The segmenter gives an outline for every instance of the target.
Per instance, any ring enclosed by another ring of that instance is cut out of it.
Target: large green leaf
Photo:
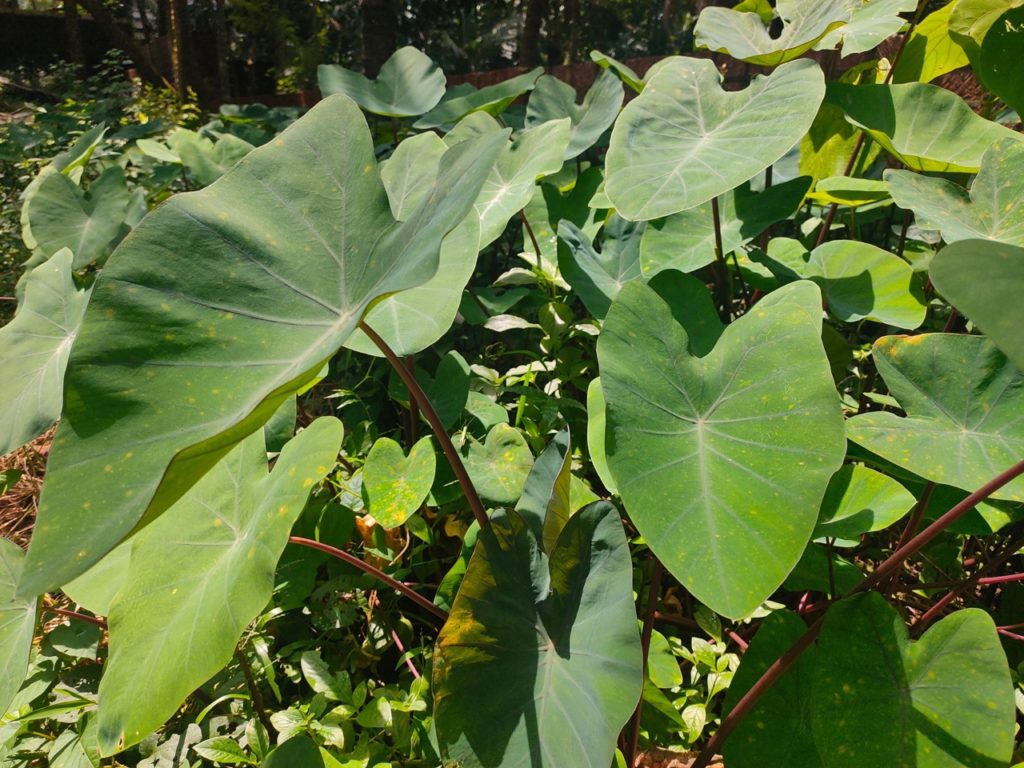
[[[12,321],[0,330],[0,455],[5,454],[38,435],[58,419],[61,411],[65,366],[89,299],[90,289],[81,289],[75,284],[72,273],[73,256],[70,251],[62,250],[33,270],[27,277],[23,304]]]
[[[471,211],[463,221],[442,240],[437,270],[433,277],[422,285],[390,295],[374,305],[367,313],[364,320],[400,356],[413,355],[429,347],[441,338],[451,327],[457,315],[464,290],[476,267],[480,240],[480,224],[477,215]],[[380,357],[384,353],[358,328],[345,343],[345,347],[362,353]]]
[[[403,525],[419,508],[429,493],[434,480],[436,461],[431,437],[427,436],[418,441],[406,456],[398,443],[388,438],[381,438],[376,441],[367,456],[363,469],[363,489],[369,512],[379,524],[388,529]]]
[[[899,14],[914,11],[917,5],[917,0],[867,0],[863,4],[856,2],[852,4],[853,10],[849,22],[833,29],[822,38],[814,46],[816,50],[826,50],[833,49],[841,45],[841,56],[845,57],[854,54],[870,51],[878,46],[888,38],[900,31],[906,22]]]
[[[528,204],[533,196],[539,178],[556,172],[562,168],[564,151],[569,140],[571,123],[569,117],[541,124],[518,134],[512,141],[505,144],[481,190],[475,205],[481,226],[480,243],[481,249],[495,241],[504,231],[508,221]],[[487,115],[471,115],[445,137],[448,144],[456,146],[468,137],[497,130],[498,123]]]
[[[790,765],[811,768],[862,768],[866,766],[915,766],[919,768],[991,768],[1008,765],[1013,747],[1014,715],[1013,688],[993,620],[980,610],[962,610],[933,625],[916,643],[911,643],[901,616],[875,591],[844,600],[829,609],[819,639],[758,702],[725,745],[724,757],[731,768],[753,768],[764,765]],[[767,618],[745,654],[728,692],[727,707],[734,706],[768,667],[796,642],[807,628],[794,614],[778,612]]]
[[[767,256],[757,256],[783,280],[794,277],[813,280],[821,286],[829,311],[839,319],[848,322],[869,319],[907,329],[917,328],[925,320],[926,302],[920,281],[909,264],[894,254],[865,242],[842,240],[828,241],[809,253],[799,241],[786,238],[775,238],[769,244]]]
[[[809,539],[828,480],[839,467],[846,452],[841,410],[821,341],[821,297],[812,282],[798,282],[770,294],[749,313],[725,329],[714,348],[703,358],[688,353],[689,334],[673,316],[670,306],[650,288],[635,281],[624,288],[610,310],[597,346],[602,384],[607,404],[607,460],[629,514],[654,552],[687,589],[716,612],[735,619],[749,614],[780,584],[799,559]]]
[[[828,84],[828,100],[843,109],[850,121],[867,132],[884,148],[909,168],[921,171],[976,172],[980,166],[983,154],[993,143],[1002,139],[1024,140],[1019,134],[979,116],[955,93],[937,86],[923,83],[854,85],[833,82]]]
[[[1024,8],[1013,8],[1006,11],[992,26],[986,35],[982,44],[978,72],[984,85],[1020,115],[1024,112],[1024,78],[1020,71],[1020,55],[1024,41]]]
[[[100,684],[99,741],[104,755],[136,743],[169,719],[189,694],[229,662],[242,632],[270,601],[276,567],[292,527],[314,486],[333,468],[342,437],[341,423],[331,417],[317,420],[286,445],[269,475],[262,429],[243,441],[163,516],[134,537],[125,581],[109,609],[110,653]]]
[[[631,565],[628,546],[616,508],[598,501],[571,517],[547,556],[517,513],[499,513],[481,534],[450,616],[438,639],[434,668],[435,721],[442,757],[458,761],[464,768],[569,765],[585,768],[606,768],[612,763],[616,736],[639,700],[642,684],[642,661],[631,588]]]
[[[607,160],[606,192],[617,210],[628,219],[652,219],[692,208],[740,185],[781,158],[808,131],[824,95],[824,78],[816,63],[804,59],[783,65],[768,77],[757,76],[744,91],[727,92],[722,89],[722,76],[710,60],[674,57],[662,61],[642,94],[627,105],[613,128]]]
[[[814,675],[812,664],[813,648],[804,653],[786,673],[763,695],[748,716],[741,720],[736,730],[724,744],[723,755],[730,768],[762,768],[767,765],[790,766],[794,768],[822,768],[823,762],[811,732],[810,709],[813,705],[809,694]],[[766,618],[746,651],[729,687],[725,703],[726,712],[732,710],[741,697],[756,683],[772,664],[798,640],[807,628],[796,614],[786,611],[775,611]]]
[[[550,121],[569,117],[571,121],[570,138],[564,154],[565,159],[576,157],[595,143],[612,124],[619,113],[624,97],[623,85],[613,71],[604,70],[597,78],[580,105],[576,105],[576,89],[552,76],[545,75],[538,79],[528,101],[525,124],[529,128]]]
[[[375,114],[392,117],[419,116],[431,109],[439,102],[444,94],[446,79],[443,72],[428,56],[412,46],[406,46],[396,50],[382,66],[376,79],[371,80],[359,73],[334,64],[320,65],[317,72],[319,87],[324,96],[340,93],[349,97],[365,110]]]
[[[378,333],[397,355],[404,356],[414,354],[430,346],[448,331],[457,314],[463,291],[477,263],[480,234],[479,216],[472,212],[442,241],[437,272],[426,284],[388,296],[373,305],[364,321]],[[395,219],[403,222],[416,211],[436,183],[441,159],[449,145],[431,131],[405,139],[386,162],[381,165],[381,175]],[[375,356],[383,354],[363,332],[357,329],[344,344],[346,348]],[[495,122],[488,126],[499,129]]]
[[[67,176],[76,184],[80,182],[85,167],[89,162],[96,149],[102,142],[106,133],[105,123],[100,122],[78,137],[67,150],[56,155],[32,180],[21,194],[22,204],[20,217],[22,240],[29,249],[35,250],[39,245],[31,230],[32,202],[41,184],[50,174],[61,173]]]
[[[962,46],[951,37],[949,23],[951,15],[962,3],[952,2],[930,14],[914,27],[894,68],[892,82],[896,83],[917,82],[930,82],[941,75],[967,65],[968,58]]]
[[[15,592],[24,560],[24,552],[12,542],[0,537],[0,712],[6,713],[27,674],[36,618],[36,599],[16,599]]]
[[[872,592],[846,600],[829,609],[815,653],[810,712],[812,732],[826,768],[862,768],[866,766],[916,766],[920,768],[992,768],[1009,764],[1014,742],[1015,706],[1008,666],[992,619],[979,609],[961,610],[935,624],[915,643],[911,643],[901,616],[877,593]]]
[[[601,252],[596,250],[589,237],[569,220],[563,220],[558,227],[558,236],[567,246],[558,253],[560,272],[578,295],[595,318],[603,319],[615,297],[626,283],[641,277],[640,258],[640,246],[645,224],[628,221],[613,213],[605,223]]]
[[[1024,303],[1020,299],[1024,290],[1024,248],[982,240],[964,240],[942,249],[930,262],[929,273],[933,283],[939,293],[976,324],[989,338],[1020,370],[1024,371]]]
[[[1024,143],[1013,139],[1003,139],[992,145],[982,157],[979,171],[968,194],[963,188],[945,179],[927,176],[903,170],[888,170],[884,177],[897,206],[914,211],[916,222],[921,228],[938,230],[947,243],[980,238],[1000,241],[1024,247]]]
[[[471,87],[467,88],[450,89],[436,106],[414,123],[414,128],[423,130],[453,125],[468,114],[480,111],[493,115],[499,115],[518,98],[533,89],[537,80],[543,73],[543,68],[538,67],[524,74],[478,90]]]
[[[64,173],[52,173],[43,178],[33,198],[29,214],[31,229],[39,251],[47,257],[64,248],[69,248],[74,255],[74,269],[81,269],[88,265],[105,261],[115,244],[124,234],[123,227],[130,196],[122,169],[116,165],[103,172],[84,192]]]
[[[873,412],[856,416],[847,423],[850,439],[901,467],[931,481],[974,491],[1024,457],[1024,377],[989,340],[976,336],[945,334],[927,334],[912,337],[888,336],[875,341],[873,359],[891,393],[908,415],[904,417],[888,412]],[[993,493],[993,498],[1024,501],[1024,480],[1017,478]]]
[[[770,28],[758,14],[717,7],[705,7],[701,12],[694,30],[696,46],[728,54],[737,59],[764,66],[775,66],[799,57],[813,47],[829,32],[849,21],[854,4],[847,0],[779,0],[776,6],[776,13],[783,23],[781,30],[777,35],[773,35]]]
[[[30,595],[58,585],[85,571],[141,522],[148,522],[165,510],[234,445],[269,419],[283,401],[314,379],[376,298],[426,282],[434,274],[441,238],[468,214],[504,138],[501,134],[468,141],[446,153],[435,188],[406,222],[394,222],[373,158],[373,146],[361,110],[344,96],[327,98],[268,145],[252,152],[213,187],[173,198],[148,216],[122,245],[98,279],[65,376],[65,411],[51,452],[38,520],[19,590]]]
[[[706,202],[698,206],[651,223],[644,232],[640,252],[642,270],[645,277],[650,277],[666,269],[674,269],[684,272],[691,272],[714,262],[716,234],[711,202]],[[797,211],[810,187],[811,179],[807,177],[798,177],[760,192],[752,192],[748,183],[724,193],[719,201],[720,215],[720,228],[724,255],[736,250],[757,237],[771,225],[787,219]]]

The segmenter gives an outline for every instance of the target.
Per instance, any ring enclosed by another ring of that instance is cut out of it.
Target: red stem
[[[319,550],[329,554],[376,578],[410,599],[443,621],[448,620],[448,613],[421,595],[387,574],[366,562],[338,548],[306,538],[293,536],[288,539],[290,543]]]
[[[396,631],[392,628],[391,632],[391,636],[396,646],[402,655],[405,656],[405,663],[408,668],[415,679],[420,679],[421,675],[412,661],[406,654],[406,651]]]
[[[999,489],[1024,473],[1024,461],[1020,461],[971,494],[898,549],[871,574],[851,591],[851,595],[874,588],[888,579],[901,567],[904,560],[925,546],[940,533]],[[722,744],[743,719],[755,706],[759,700],[819,636],[827,611],[795,642],[790,649],[772,664],[755,684],[747,692],[723,720],[718,730],[701,752],[690,768],[707,768],[711,760],[720,750]]]
[[[43,610],[47,612],[66,617],[83,621],[99,627],[104,630],[107,629],[107,622],[103,619],[91,616],[70,610],[53,607],[44,607]]]
[[[487,528],[489,521],[484,507],[461,459],[431,402],[413,375],[384,340],[369,326],[361,320],[359,326],[383,354],[405,384],[412,398],[417,404],[430,425],[456,477],[478,523],[482,529]]]

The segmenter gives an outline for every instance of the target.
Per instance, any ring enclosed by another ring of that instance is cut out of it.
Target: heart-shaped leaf
[[[821,286],[830,313],[846,322],[869,319],[903,328],[912,329],[921,325],[926,315],[926,302],[921,284],[911,266],[894,254],[865,242],[840,240],[826,242],[809,253],[799,241],[786,238],[775,238],[769,244],[767,255],[755,255],[782,280],[797,278],[813,280]]]
[[[81,269],[91,264],[100,264],[105,261],[114,246],[127,230],[124,223],[130,196],[122,169],[117,165],[103,172],[84,192],[63,173],[52,173],[43,178],[32,199],[29,215],[32,233],[42,254],[49,256],[64,248],[70,249],[74,256],[74,269]]]
[[[542,67],[538,67],[521,75],[481,89],[457,87],[448,91],[436,106],[425,114],[413,124],[414,129],[423,130],[453,125],[467,115],[480,111],[495,116],[500,114],[518,98],[533,89],[538,78],[544,73]]]
[[[1013,691],[1006,662],[992,619],[980,610],[962,610],[933,625],[917,643],[911,643],[901,616],[876,592],[871,592],[841,601],[828,611],[818,643],[803,653],[793,666],[765,693],[725,744],[724,756],[730,768],[758,768],[764,765],[798,765],[813,768],[861,768],[865,766],[917,766],[921,768],[986,768],[1008,764],[1013,747],[1014,712]],[[802,636],[807,627],[792,613],[777,611],[767,618],[748,649],[730,687],[727,699],[727,710]]]
[[[906,470],[937,483],[951,485],[970,492],[977,489],[1024,457],[1024,419],[1020,418],[1024,402],[1024,377],[989,340],[976,336],[945,334],[927,334],[911,337],[886,335],[874,343],[873,359],[892,395],[907,414],[905,418],[889,412],[872,412],[859,415],[847,422],[850,439]],[[992,494],[993,498],[1024,501],[1024,480],[1015,479]]]
[[[916,0],[866,0],[863,4],[856,2],[849,4],[853,10],[848,22],[831,30],[814,45],[815,50],[830,50],[841,46],[841,57],[870,51],[901,30],[906,22],[899,14],[914,11],[917,5]]]
[[[1020,115],[1024,110],[1024,79],[1020,74],[1020,54],[1024,40],[1024,7],[1007,9],[991,27],[985,36],[981,46],[980,60],[977,70],[984,85]]]
[[[877,593],[872,592],[842,601],[829,610],[814,654],[809,709],[813,736],[825,768],[912,765],[924,768],[955,766],[978,768],[1009,764],[1014,742],[1015,704],[1007,663],[991,618],[979,609],[960,610],[932,626],[915,644],[910,642],[902,617]]]
[[[612,763],[616,736],[637,704],[642,688],[642,661],[631,588],[631,566],[627,543],[617,510],[606,502],[597,502],[571,517],[547,556],[516,512],[498,514],[481,534],[450,616],[438,638],[434,666],[435,722],[442,756],[466,766],[561,765],[568,759],[579,768],[605,768]]]
[[[576,105],[576,89],[552,76],[544,75],[538,79],[528,101],[525,122],[527,128],[567,117],[571,119],[570,138],[564,154],[565,159],[576,157],[593,145],[612,124],[619,113],[624,97],[624,90],[618,77],[612,71],[604,70],[596,79],[580,105]]]
[[[15,592],[24,560],[24,552],[12,542],[0,537],[0,710],[5,714],[27,675],[36,619],[36,599],[16,599]]]
[[[640,253],[643,275],[648,278],[668,268],[690,273],[715,261],[715,228],[711,202],[706,202],[698,206],[651,223],[643,233]],[[748,183],[724,193],[719,201],[721,234],[724,255],[734,251],[757,237],[771,225],[787,219],[798,209],[810,187],[811,179],[807,177],[798,177],[760,192],[752,192]]]
[[[505,423],[499,423],[488,432],[483,444],[470,437],[462,447],[463,459],[473,484],[480,496],[497,504],[511,504],[519,499],[534,461],[525,439],[517,429]]]
[[[388,438],[381,438],[376,441],[367,456],[363,471],[363,490],[369,512],[379,524],[389,529],[403,525],[419,508],[429,493],[434,480],[436,459],[431,438],[427,436],[419,440],[412,448],[407,458],[398,443]]]
[[[843,109],[851,123],[863,129],[884,148],[909,168],[917,171],[976,172],[980,166],[983,154],[992,144],[1001,139],[1023,140],[1021,136],[998,124],[980,117],[957,94],[938,86],[922,83],[852,85],[833,81],[828,84],[828,100]]]
[[[1024,247],[1024,143],[1013,139],[1003,139],[992,145],[982,157],[979,171],[972,184],[969,195],[963,188],[947,180],[902,170],[887,170],[885,180],[897,205],[914,212],[917,225],[924,229],[938,230],[947,243],[976,238],[995,240]]]
[[[601,252],[597,251],[586,234],[570,221],[564,220],[558,225],[558,236],[568,247],[559,250],[559,267],[562,274],[595,318],[603,319],[615,297],[626,283],[641,277],[640,258],[640,243],[646,224],[630,222],[613,213],[604,225]]]
[[[22,305],[14,319],[0,330],[0,455],[5,454],[35,437],[57,420],[61,412],[64,374],[68,357],[89,300],[90,289],[77,287],[72,276],[73,255],[67,250],[62,250],[32,270],[27,277]]]
[[[319,87],[324,96],[338,93],[346,95],[368,112],[389,117],[402,117],[419,116],[433,108],[444,96],[446,79],[443,72],[428,56],[411,45],[397,49],[381,67],[375,80],[370,80],[360,73],[335,65],[320,65],[317,72]]]
[[[738,619],[750,613],[780,584],[799,559],[813,528],[827,482],[845,457],[845,438],[840,408],[821,341],[820,292],[811,282],[794,283],[767,296],[749,313],[725,329],[713,350],[700,359],[687,351],[690,338],[665,301],[646,285],[636,282],[626,285],[608,314],[598,345],[602,384],[607,404],[607,460],[631,518],[663,564],[699,599],[719,614]]]
[[[372,142],[361,110],[344,96],[328,97],[269,144],[251,153],[213,187],[170,199],[144,220],[100,275],[67,368],[63,417],[50,456],[39,516],[19,589],[31,595],[68,581],[89,568],[141,522],[148,522],[165,510],[234,445],[269,419],[282,402],[316,377],[376,298],[426,282],[434,274],[441,238],[466,216],[505,137],[499,134],[468,141],[446,153],[435,188],[406,222],[395,222],[375,166]]]
[[[915,504],[915,497],[898,482],[887,475],[859,464],[846,464],[831,479],[825,494],[814,533],[815,538],[833,538],[841,545],[844,539],[852,544],[858,543],[860,534],[885,529],[906,515]]]
[[[963,240],[941,250],[930,262],[929,273],[933,283],[939,293],[976,324],[988,337],[1020,370],[1024,371],[1024,304],[1020,300],[1024,286],[1024,248],[981,240]]]
[[[697,206],[740,185],[778,160],[808,131],[824,95],[824,78],[816,63],[804,59],[786,64],[767,77],[757,76],[746,90],[728,93],[721,88],[722,77],[712,61],[701,59],[674,57],[662,61],[642,94],[625,107],[613,129],[607,160],[606,192],[619,213],[628,219],[643,220],[665,216]]]
[[[826,34],[850,20],[853,4],[847,0],[778,0],[775,11],[782,22],[781,32],[774,36],[768,24],[756,13],[717,7],[705,7],[701,12],[694,30],[695,46],[729,54],[733,58],[764,66],[775,66],[797,58],[815,46]]]
[[[317,420],[286,445],[269,475],[261,429],[243,441],[163,516],[131,539],[131,555],[124,584],[109,608],[110,652],[100,684],[99,742],[105,756],[141,740],[171,716],[190,693],[229,662],[242,632],[270,601],[276,567],[292,527],[313,488],[334,466],[342,437],[342,424],[332,417]]]

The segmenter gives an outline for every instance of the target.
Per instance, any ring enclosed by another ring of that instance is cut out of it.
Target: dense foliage
[[[487,88],[446,87],[442,71],[420,50],[401,47],[373,79],[332,65],[318,71],[324,100],[304,115],[252,106],[142,121],[126,114],[50,132],[45,119],[6,138],[18,174],[32,169],[38,142],[58,150],[21,192],[20,236],[31,253],[14,288],[18,311],[0,331],[0,452],[14,451],[58,422],[29,550],[0,540],[0,761],[5,765],[485,766],[629,766],[642,749],[698,750],[697,767],[722,752],[726,766],[1008,766],[1016,760],[1024,592],[1020,563],[1024,490],[1024,141],[1018,51],[1024,11],[1017,1],[958,0],[934,10],[905,0],[744,2],[735,9],[706,8],[695,28],[698,45],[766,68],[742,90],[726,91],[712,59],[669,56],[642,77],[598,50],[599,75],[585,96],[538,69]],[[975,105],[930,81],[968,65],[987,89]],[[842,68],[840,55],[867,54],[894,35],[896,55]]]

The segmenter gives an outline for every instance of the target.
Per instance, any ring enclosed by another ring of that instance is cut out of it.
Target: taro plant
[[[373,80],[335,66],[319,71],[324,100],[293,124],[228,108],[203,131],[137,141],[119,163],[102,151],[103,128],[88,132],[40,173],[23,196],[23,238],[30,249],[14,320],[0,331],[3,450],[12,450],[57,422],[29,550],[3,541],[0,575],[0,750],[7,761],[60,758],[119,764],[582,766],[639,765],[650,750],[695,750],[698,768],[722,753],[726,766],[1008,766],[1018,755],[1014,676],[1021,663],[1024,346],[1019,296],[1024,280],[1022,82],[1011,56],[1022,25],[1019,2],[782,1],[705,9],[694,32],[699,46],[764,68],[744,89],[727,90],[709,58],[667,57],[642,76],[595,50],[601,73],[585,95],[537,69],[489,88],[452,87],[425,53],[401,48]],[[987,91],[973,105],[931,81],[966,65]],[[137,167],[179,180],[139,195]],[[30,727],[62,713],[74,727]]]

